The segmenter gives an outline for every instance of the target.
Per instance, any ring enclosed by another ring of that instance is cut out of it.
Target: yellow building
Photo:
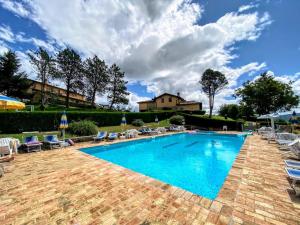
[[[46,94],[47,98],[50,102],[59,102],[64,103],[66,98],[67,92],[65,89],[48,84],[46,84],[45,89]],[[27,95],[28,93],[31,97],[30,98],[31,103],[39,103],[41,98],[42,83],[38,81],[32,80],[29,81],[32,82],[32,83],[30,87],[27,91]],[[70,104],[88,104],[89,102],[87,101],[85,96],[74,92],[70,92],[69,98]]]
[[[144,101],[138,102],[139,106],[139,111],[141,112],[153,110],[178,110],[191,111],[195,111],[202,110],[202,104],[201,102],[191,101],[187,101],[181,97],[179,93],[176,95],[171,94],[167,93],[165,93],[148,101]]]

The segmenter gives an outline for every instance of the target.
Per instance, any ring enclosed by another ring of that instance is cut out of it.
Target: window
[[[169,102],[172,102],[172,97],[169,97]]]
[[[164,103],[164,98],[162,98],[161,101],[161,103]]]

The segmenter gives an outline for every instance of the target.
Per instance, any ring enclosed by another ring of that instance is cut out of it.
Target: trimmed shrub
[[[131,124],[134,126],[140,127],[144,125],[144,124],[143,120],[139,119],[134,119],[136,120],[133,120]]]
[[[58,111],[37,111],[33,112],[0,112],[0,133],[18,133],[26,131],[51,131],[58,130],[59,125],[62,113]],[[68,122],[70,123],[76,121],[87,120],[92,121],[98,126],[109,126],[120,125],[123,113],[124,112],[82,112],[68,111],[67,114]],[[156,115],[160,121],[168,118],[174,114],[173,110],[172,112],[141,112],[143,113],[133,112],[125,113],[126,119],[129,124],[135,119],[140,119],[147,123],[156,121],[155,120]]]
[[[243,123],[235,120],[230,119],[212,118],[207,117],[203,116],[193,115],[185,114],[181,114],[184,116],[186,124],[189,125],[201,127],[205,128],[222,129],[225,124],[227,126],[229,130],[241,130],[242,126]]]
[[[173,116],[169,119],[170,123],[170,124],[181,125],[183,124],[184,118],[183,116],[179,115],[175,115]]]
[[[80,136],[86,136],[93,135],[97,134],[98,130],[98,128],[92,121],[84,120],[83,121],[73,122],[69,124],[69,127],[68,132],[71,132],[69,133],[74,134]]]

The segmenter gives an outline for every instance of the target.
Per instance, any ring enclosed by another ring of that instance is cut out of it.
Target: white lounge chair
[[[275,138],[276,143],[278,143],[280,145],[286,145],[290,144],[295,141],[295,140],[299,138],[296,134],[290,133],[276,133]]]
[[[10,138],[1,138],[0,141],[0,155],[4,155],[9,154],[7,155],[12,155],[13,151],[13,150]]]
[[[167,132],[165,131],[167,131],[165,127],[159,127],[154,130],[156,131],[160,134],[163,134]]]
[[[300,181],[300,170],[291,168],[285,168],[286,172],[288,176],[292,181],[292,187],[295,191],[296,192],[296,196],[299,196],[300,194],[300,186],[298,185],[297,184],[298,181]]]
[[[135,129],[130,129],[126,131],[125,132],[125,138],[134,138],[139,137],[137,136],[141,133],[137,130]]]
[[[271,132],[272,131],[272,127],[266,127],[264,126],[262,127],[257,130],[258,134],[262,135],[262,134]]]

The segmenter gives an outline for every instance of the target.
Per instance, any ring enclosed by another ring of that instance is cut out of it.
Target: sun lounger
[[[292,181],[292,187],[295,191],[296,192],[296,196],[299,196],[300,194],[300,186],[296,184],[299,180],[300,182],[300,170],[291,168],[285,168],[286,171],[288,176]]]
[[[104,140],[107,136],[107,132],[105,131],[99,131],[96,137],[94,137],[94,141],[97,142],[95,141],[100,141]]]
[[[49,148],[52,149],[54,148],[52,147],[61,147],[61,146],[63,142],[64,141],[59,141],[57,135],[44,135],[44,140],[43,142],[51,147]]]
[[[139,137],[137,136],[141,133],[137,130],[135,129],[130,129],[126,131],[125,132],[125,138],[134,138]]]
[[[11,142],[9,138],[1,138],[0,141],[0,153],[1,157],[3,155],[9,154],[7,155],[12,155],[12,149]]]
[[[165,127],[159,127],[154,130],[160,134],[163,134],[167,132],[165,131],[167,131]]]
[[[280,145],[287,145],[291,143],[297,139],[299,138],[296,134],[288,133],[276,133],[275,137],[275,141]]]
[[[38,140],[37,136],[27,136],[29,137],[25,137],[24,141],[24,145],[28,153],[31,150],[37,151],[36,150],[40,151],[41,149],[42,143]]]
[[[184,131],[185,129],[185,127],[183,126],[171,125],[169,129],[171,131]]]
[[[147,135],[152,135],[157,134],[157,131],[152,130],[152,129],[147,127],[143,127],[140,131],[142,134]]]
[[[297,169],[300,169],[300,161],[290,160],[284,160],[286,167]]]
[[[109,133],[108,138],[110,140],[114,140],[118,138],[118,134],[116,133]]]

